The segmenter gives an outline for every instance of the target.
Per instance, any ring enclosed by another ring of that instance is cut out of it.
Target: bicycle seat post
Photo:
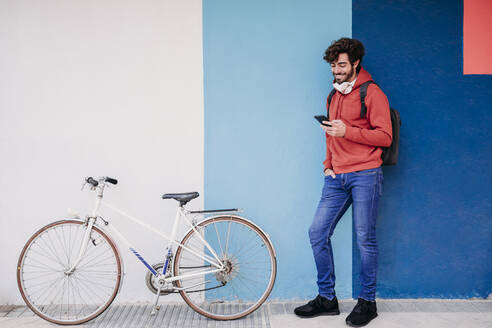
[[[175,217],[174,223],[173,224],[171,236],[172,240],[169,245],[169,250],[173,251],[173,243],[176,239],[177,232],[181,214],[183,213],[183,207],[184,206],[180,205],[177,210]]]

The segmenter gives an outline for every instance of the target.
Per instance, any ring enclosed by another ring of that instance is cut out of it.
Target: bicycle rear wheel
[[[206,219],[196,226],[197,233],[191,229],[185,236],[181,242],[186,248],[179,246],[176,252],[174,263],[174,276],[197,274],[190,277],[184,277],[176,281],[176,287],[181,288],[180,293],[186,303],[197,312],[207,317],[218,320],[229,320],[241,318],[255,311],[268,297],[273,287],[276,276],[276,261],[274,247],[264,232],[252,222],[237,216],[223,216]],[[218,256],[224,266],[224,270],[212,273],[200,274],[201,271],[210,271],[216,269],[210,263],[192,253],[190,249],[209,258],[214,258],[213,254],[205,247],[201,239],[205,239]]]
[[[116,296],[120,285],[122,272],[120,255],[114,243],[109,236],[95,226],[91,230],[89,242],[80,262],[72,273],[67,273],[78,257],[87,227],[84,222],[77,220],[64,220],[52,223],[40,229],[28,240],[19,257],[17,268],[17,281],[20,292],[25,302],[32,311],[42,318],[53,323],[65,325],[81,324],[98,316],[110,305]]]

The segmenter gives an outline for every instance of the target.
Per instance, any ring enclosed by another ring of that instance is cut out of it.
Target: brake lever
[[[87,181],[87,177],[86,179],[85,177],[84,182],[81,188],[81,191],[83,191],[86,185],[89,184],[90,186],[90,190],[94,191],[97,188],[95,187],[91,184],[90,185]]]

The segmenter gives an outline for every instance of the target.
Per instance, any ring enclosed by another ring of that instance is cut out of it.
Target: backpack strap
[[[329,95],[328,98],[328,103],[327,114],[327,118],[329,118],[329,108],[333,97],[336,92],[336,89],[332,89],[332,90]]]
[[[371,81],[364,82],[360,87],[360,94],[361,108],[361,112],[360,116],[361,118],[365,117],[365,116],[367,112],[367,108],[365,103],[365,99],[367,95],[367,91],[368,87],[371,83],[375,83],[376,84],[374,81],[370,80]]]

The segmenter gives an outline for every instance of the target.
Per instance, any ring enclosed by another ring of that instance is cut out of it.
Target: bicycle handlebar
[[[106,177],[105,180],[105,181],[115,185],[118,183],[118,180],[110,177]]]
[[[86,183],[88,183],[92,185],[93,187],[97,187],[99,183],[91,177],[87,177],[89,178],[86,178]]]
[[[86,178],[85,182],[93,186],[93,187],[97,187],[99,184],[99,182],[91,177],[87,177],[89,178]],[[104,182],[107,182],[116,185],[118,182],[118,180],[110,177],[105,177],[104,180]]]

